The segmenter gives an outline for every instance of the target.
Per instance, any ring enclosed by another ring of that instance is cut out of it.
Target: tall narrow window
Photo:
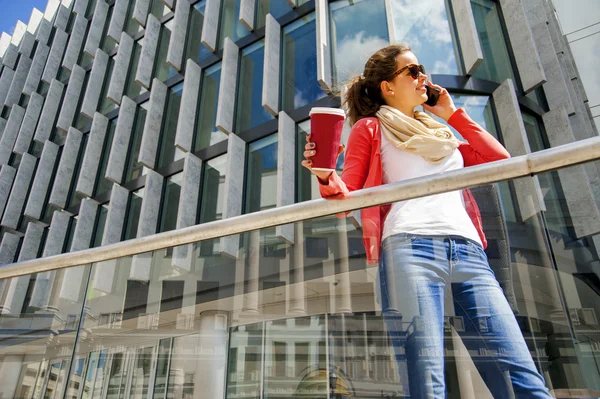
[[[191,6],[190,19],[190,26],[188,30],[188,36],[186,44],[185,59],[191,59],[198,63],[203,59],[212,54],[201,42],[202,30],[204,21],[206,4],[206,0],[202,0]]]
[[[167,63],[167,55],[174,23],[174,19],[172,19],[160,27],[160,36],[156,55],[154,76],[158,79],[163,82],[177,74],[177,71]]]
[[[206,162],[205,166],[200,199],[199,223],[204,223],[222,219],[224,192],[224,186],[226,171],[227,156],[223,155]]]
[[[130,195],[127,212],[125,224],[124,235],[124,240],[136,238],[140,215],[144,192],[143,188],[136,191],[130,193]]]
[[[94,232],[94,235],[91,247],[98,247],[102,245],[102,240],[105,228],[108,213],[109,203],[100,206],[97,216]]]
[[[278,148],[277,135],[273,134],[248,145],[248,151],[246,181],[246,186],[245,190],[246,196],[245,213],[249,213],[276,207],[277,169],[277,150]]]
[[[143,45],[143,37],[134,43],[131,60],[128,73],[125,89],[125,95],[133,99],[134,99],[141,94],[145,93],[147,90],[138,83],[136,82],[135,78],[141,54],[141,50]]]
[[[97,196],[101,195],[109,191],[112,187],[113,183],[105,178],[105,175],[108,164],[109,153],[111,149],[117,122],[118,118],[115,118],[111,120],[110,119],[109,123],[105,138],[103,149],[100,155],[100,160],[96,185],[95,194]]]
[[[168,178],[167,177],[164,191],[159,228],[159,232],[175,230],[178,216],[178,210],[182,186],[183,173],[178,173]]]
[[[256,16],[254,30],[259,29],[265,26],[266,18],[266,14],[270,14],[276,19],[292,11],[293,10],[287,1],[275,0],[257,0],[256,5]]]
[[[125,174],[125,182],[137,179],[138,178],[145,174],[145,168],[138,161],[138,157],[140,149],[144,126],[146,121],[146,117],[149,105],[148,100],[138,106],[132,133],[131,133],[130,146],[127,161],[127,168]]]
[[[240,4],[241,0],[223,0],[222,4],[221,19],[219,35],[219,49],[223,48],[225,38],[228,37],[235,42],[251,33],[247,29],[239,20],[240,10]]]
[[[169,88],[165,116],[163,122],[159,151],[158,166],[163,167],[183,157],[184,153],[175,146],[175,138],[181,102],[183,87],[183,83],[181,83]]]
[[[227,136],[216,128],[216,120],[218,93],[219,92],[221,73],[221,62],[206,69],[203,73],[200,95],[194,149],[196,151],[203,149],[227,139]]]

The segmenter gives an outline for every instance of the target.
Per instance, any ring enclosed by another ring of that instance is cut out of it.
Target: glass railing
[[[600,396],[600,269],[600,199],[590,178],[597,167],[596,161],[473,187],[469,190],[479,209],[487,244],[485,253],[472,229],[464,228],[462,237],[405,237],[397,234],[383,241],[383,264],[368,264],[359,218],[342,218],[329,215],[248,231],[208,239],[92,263],[0,280],[0,398],[165,398],[416,398],[439,389],[441,375],[450,398],[520,397],[526,377],[558,398],[587,398]],[[405,284],[409,279],[399,264],[431,272],[425,286]],[[475,297],[469,294],[480,278],[493,276],[501,287]],[[518,371],[506,366],[507,359],[516,359]],[[430,266],[446,256],[450,259],[444,266]],[[510,339],[498,340],[512,325]],[[430,192],[442,192],[434,182],[429,185]],[[532,360],[529,374],[521,368]],[[510,173],[525,174],[519,165]],[[494,312],[485,313],[486,306],[497,306]],[[437,297],[437,308],[428,302]],[[540,166],[534,158],[529,167]],[[557,166],[574,161],[562,159]]]

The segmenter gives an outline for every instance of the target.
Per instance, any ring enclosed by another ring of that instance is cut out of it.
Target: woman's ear
[[[391,85],[388,81],[382,81],[380,84],[380,88],[383,95],[386,96],[393,96],[395,93],[392,86]]]

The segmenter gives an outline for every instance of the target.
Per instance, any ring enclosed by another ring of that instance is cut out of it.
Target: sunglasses
[[[425,75],[426,74],[424,66],[422,65],[411,64],[404,67],[395,72],[389,80],[391,81],[392,80],[397,76],[406,70],[408,70],[410,75],[413,79],[417,79],[421,73]]]

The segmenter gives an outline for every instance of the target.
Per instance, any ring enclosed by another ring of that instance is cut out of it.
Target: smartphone
[[[428,100],[424,103],[430,106],[434,106],[436,105],[439,98],[440,92],[437,88],[432,87],[428,85],[426,85]]]

